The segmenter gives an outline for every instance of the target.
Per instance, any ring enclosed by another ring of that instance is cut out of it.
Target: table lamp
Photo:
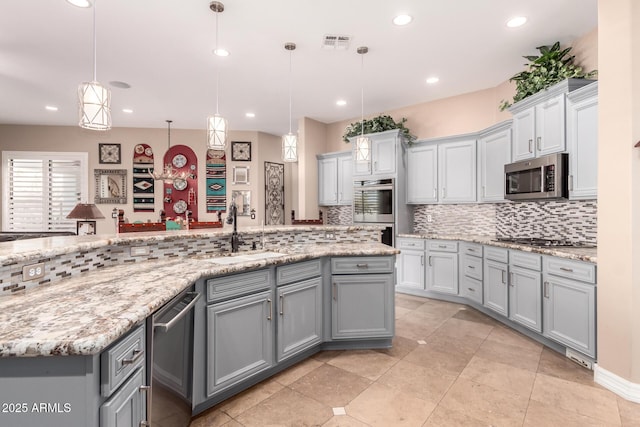
[[[92,235],[96,234],[96,223],[95,219],[101,219],[105,218],[95,204],[78,203],[66,217],[69,219],[81,219],[77,223],[77,235]]]

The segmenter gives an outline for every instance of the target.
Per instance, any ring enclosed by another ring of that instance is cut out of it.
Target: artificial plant
[[[345,132],[343,136],[343,140],[348,143],[350,138],[359,136],[359,135],[386,131],[389,130],[399,129],[407,142],[410,146],[416,139],[416,136],[412,135],[409,129],[404,126],[404,124],[407,120],[406,118],[402,118],[399,122],[395,122],[392,117],[385,115],[379,115],[379,116],[369,119],[352,123],[346,127]]]

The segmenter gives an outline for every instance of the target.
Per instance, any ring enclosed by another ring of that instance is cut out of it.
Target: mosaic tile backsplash
[[[346,206],[331,206],[327,208],[327,225],[351,225],[353,222],[353,210],[351,204]]]
[[[531,237],[568,240],[572,242],[584,242],[597,244],[597,201],[546,201],[544,202],[524,202],[489,204],[431,205],[418,205],[414,207],[414,217],[413,232],[418,233],[457,234],[472,234],[503,237]],[[426,221],[430,214],[432,222]]]

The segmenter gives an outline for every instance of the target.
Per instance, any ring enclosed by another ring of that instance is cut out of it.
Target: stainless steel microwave
[[[512,200],[526,200],[559,199],[568,197],[568,153],[557,153],[528,160],[504,165],[505,179],[505,199]]]

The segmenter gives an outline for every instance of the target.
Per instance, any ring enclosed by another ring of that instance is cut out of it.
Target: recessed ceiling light
[[[393,19],[393,23],[398,26],[403,26],[409,24],[412,20],[413,19],[410,15],[402,14],[397,16]]]
[[[74,6],[83,8],[87,8],[91,6],[91,2],[87,0],[67,0],[67,2]]]
[[[437,77],[429,77],[431,78],[427,78],[426,81],[429,84],[434,84],[438,82],[439,80],[439,78]]]
[[[348,101],[340,99],[342,100],[340,100],[336,101],[336,105],[340,106],[344,106],[348,103],[346,102]]]
[[[523,25],[527,22],[527,18],[522,16],[516,16],[507,21],[506,26],[512,28],[518,27]]]
[[[121,110],[125,113],[133,113],[133,110],[128,108],[125,108]]]
[[[248,112],[244,115],[249,118],[253,118],[255,117],[255,113],[251,112]]]
[[[46,107],[45,105],[45,109],[49,111],[58,111],[58,107],[54,106],[51,106],[47,105]]]
[[[223,48],[213,49],[213,53],[218,56],[223,57],[229,56],[230,52]]]

